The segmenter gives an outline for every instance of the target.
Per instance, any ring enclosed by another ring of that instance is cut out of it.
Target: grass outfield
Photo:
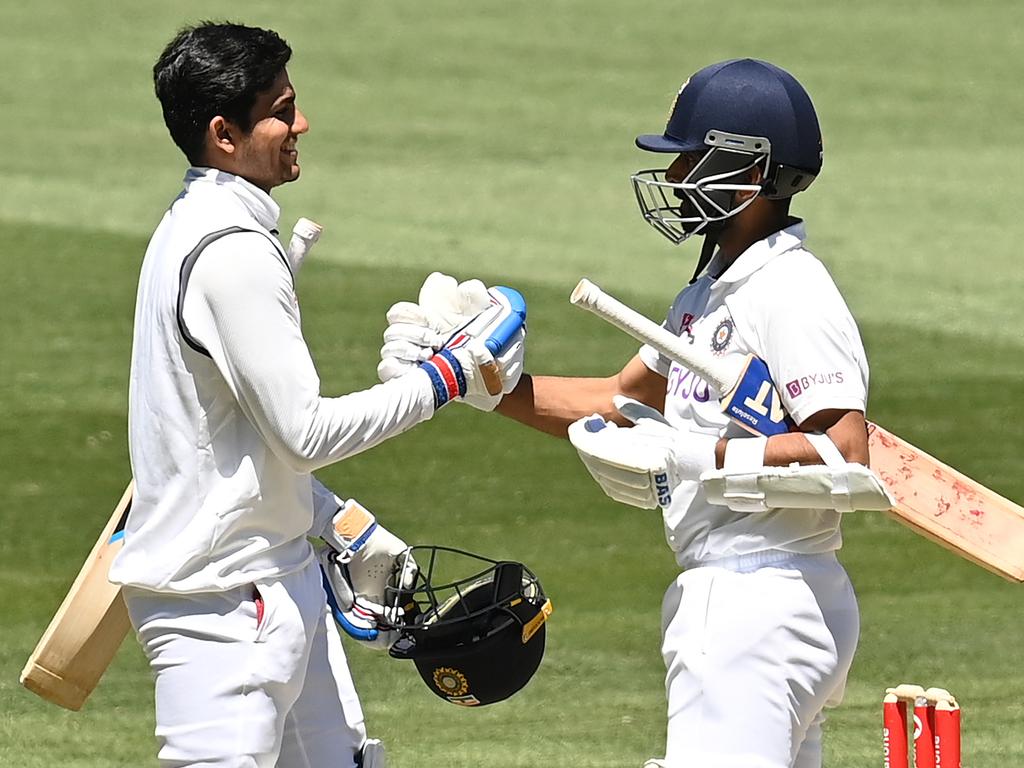
[[[278,27],[297,51],[290,70],[314,129],[301,143],[303,180],[280,191],[285,223],[308,214],[328,225],[323,241],[298,281],[306,330],[328,393],[372,385],[384,310],[436,267],[516,284],[531,304],[528,370],[608,374],[634,350],[630,340],[567,304],[568,291],[584,273],[651,315],[659,315],[689,274],[696,248],[673,249],[638,220],[627,176],[647,160],[630,146],[633,134],[661,127],[674,89],[691,70],[716,59],[743,53],[772,59],[796,72],[816,100],[825,133],[825,173],[795,207],[808,218],[812,245],[828,264],[858,317],[872,365],[871,417],[1007,496],[1024,499],[1019,422],[1024,421],[1022,223],[1013,131],[1023,117],[1021,12],[1015,0],[843,4],[795,0],[782,12],[760,4],[691,2],[669,14],[665,3],[564,0],[534,5],[443,0],[425,5],[249,2],[246,21]],[[5,277],[0,282],[0,447],[0,595],[0,766],[89,768],[155,765],[150,677],[137,646],[128,642],[84,712],[66,714],[18,687],[17,674],[128,479],[124,423],[134,285],[145,240],[184,171],[162,128],[147,73],[162,43],[187,19],[238,15],[235,6],[194,1],[171,5],[84,0],[57,11],[44,2],[5,9],[0,92],[12,121],[0,162],[0,233]],[[505,704],[474,712],[446,706],[425,690],[411,666],[354,648],[350,656],[372,734],[385,739],[396,768],[560,765],[628,768],[663,750],[662,666],[657,648],[660,594],[675,572],[656,517],[611,504],[590,481],[568,446],[504,420],[455,407],[407,435],[323,472],[323,480],[366,502],[408,540],[448,544],[524,560],[537,571],[556,605],[543,668],[525,691]],[[880,764],[880,695],[885,686],[905,680],[947,686],[964,702],[965,767],[1024,766],[1024,656],[1017,632],[1024,593],[875,514],[848,516],[843,557],[860,597],[864,627],[845,702],[827,722],[826,766],[860,768]]]

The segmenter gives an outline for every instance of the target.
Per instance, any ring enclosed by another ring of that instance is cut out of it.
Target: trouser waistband
[[[742,573],[755,571],[767,567],[778,566],[784,564],[796,566],[802,564],[807,564],[835,560],[835,552],[811,554],[802,554],[772,549],[721,558],[706,560],[695,564],[690,567],[716,567]]]

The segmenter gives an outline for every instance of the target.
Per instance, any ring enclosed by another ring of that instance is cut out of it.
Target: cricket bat
[[[1013,582],[1024,582],[1024,509],[875,424],[868,421],[870,463],[897,503],[888,513],[899,522],[953,552]],[[702,377],[721,394],[720,404],[724,413],[750,432],[769,436],[789,431],[792,422],[782,409],[782,402],[765,363],[751,354],[739,366],[705,354],[656,323],[602,291],[589,280],[582,279],[571,294],[570,302],[590,311]]]
[[[63,601],[24,667],[19,680],[24,686],[44,699],[71,710],[79,710],[96,685],[113,658],[130,628],[130,622],[119,586],[110,583],[107,578],[110,565],[123,543],[123,532],[132,500],[133,483],[129,483],[110,518]]]

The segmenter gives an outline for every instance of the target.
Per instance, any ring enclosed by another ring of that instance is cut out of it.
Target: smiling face
[[[211,143],[207,156],[208,163],[213,167],[238,175],[267,192],[277,186],[297,179],[300,174],[297,145],[298,137],[310,129],[305,117],[295,104],[296,95],[286,70],[281,70],[268,89],[259,93],[250,113],[251,130],[246,131],[232,121],[219,116],[213,118],[209,126]]]

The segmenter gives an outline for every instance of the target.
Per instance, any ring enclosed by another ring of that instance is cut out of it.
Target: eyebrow
[[[287,103],[294,102],[296,99],[296,93],[293,87],[288,89],[284,94],[276,99],[272,104],[272,109],[282,106]]]

